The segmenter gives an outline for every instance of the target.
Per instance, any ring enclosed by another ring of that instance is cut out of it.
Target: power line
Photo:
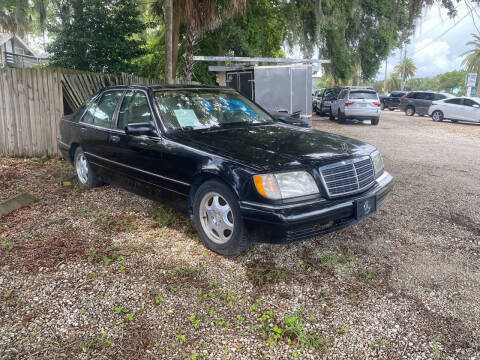
[[[412,55],[413,56],[424,50],[429,47],[442,37],[445,35],[456,26],[469,16],[469,12],[466,13],[460,20],[455,23],[449,28],[442,33],[432,41],[428,43],[428,44],[421,48],[416,50]]]

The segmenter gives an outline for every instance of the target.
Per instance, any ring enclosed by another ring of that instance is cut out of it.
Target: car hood
[[[233,128],[222,128],[211,130],[180,131],[173,134],[172,139],[189,146],[247,164],[254,167],[266,170],[303,166],[318,166],[346,159],[369,154],[375,150],[374,146],[357,140],[325,132],[309,129],[300,128],[284,124],[274,123],[276,124],[237,127]]]

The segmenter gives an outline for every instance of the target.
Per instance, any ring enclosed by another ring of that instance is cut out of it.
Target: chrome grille
[[[320,168],[321,179],[327,191],[328,197],[334,197],[361,192],[370,186],[371,186],[374,181],[374,171],[373,164],[370,157],[363,157],[344,161],[325,166]]]

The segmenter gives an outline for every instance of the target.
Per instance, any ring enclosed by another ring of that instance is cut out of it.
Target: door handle
[[[87,130],[87,128],[85,127],[81,127],[81,132],[82,136],[84,134],[86,134]]]
[[[120,137],[116,135],[112,135],[110,138],[112,143],[119,143],[120,141]]]

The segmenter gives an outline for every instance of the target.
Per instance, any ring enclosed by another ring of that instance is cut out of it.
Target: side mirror
[[[473,105],[471,106],[475,108],[480,108],[480,105],[475,104]]]
[[[149,136],[158,136],[158,135],[155,128],[151,122],[146,122],[142,123],[137,123],[129,124],[125,127],[125,131],[126,135],[135,136],[140,136],[144,135]]]

